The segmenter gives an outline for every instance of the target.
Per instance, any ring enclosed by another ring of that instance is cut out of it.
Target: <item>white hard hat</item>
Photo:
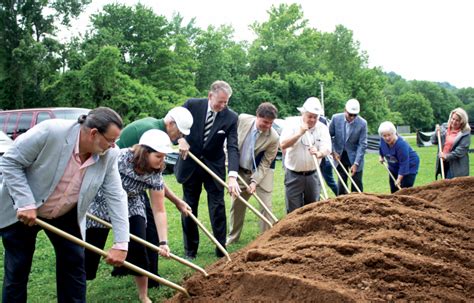
[[[140,137],[139,144],[144,145],[152,149],[157,152],[163,153],[165,154],[173,152],[171,145],[171,141],[169,137],[166,132],[156,129],[152,129],[147,131]]]
[[[358,114],[360,111],[360,105],[358,100],[354,99],[349,99],[351,100],[348,100],[345,107],[346,111],[350,114]]]
[[[320,115],[322,112],[322,107],[320,102],[318,98],[314,97],[309,97],[305,102],[302,107],[298,107],[297,109],[302,113],[307,112],[311,112],[309,113]]]
[[[175,107],[168,112],[167,116],[170,116],[175,122],[180,132],[185,135],[189,135],[190,131],[191,126],[192,128],[193,122],[193,118],[189,110],[183,107]]]

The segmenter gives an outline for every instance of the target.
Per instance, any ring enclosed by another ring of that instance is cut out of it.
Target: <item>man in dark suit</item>
[[[183,106],[192,113],[194,122],[190,132],[180,143],[181,156],[175,167],[176,180],[183,185],[184,199],[192,209],[193,213],[197,216],[199,200],[203,183],[208,195],[208,204],[209,214],[214,235],[221,245],[225,247],[227,229],[223,186],[213,179],[211,175],[198,165],[194,160],[187,157],[186,150],[188,149],[224,181],[225,179],[225,162],[224,143],[227,139],[228,164],[229,176],[228,184],[230,193],[234,196],[240,194],[240,190],[237,180],[237,174],[239,167],[239,155],[237,139],[237,125],[238,117],[236,113],[230,110],[227,106],[232,90],[229,84],[223,81],[216,81],[211,86],[207,99],[188,99]],[[182,216],[182,221],[185,255],[189,259],[194,259],[197,254],[199,243],[199,235],[197,225],[191,218]],[[222,253],[216,248],[216,256],[223,257]]]

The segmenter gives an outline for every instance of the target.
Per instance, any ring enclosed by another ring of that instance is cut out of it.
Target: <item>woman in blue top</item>
[[[419,158],[417,154],[410,146],[407,142],[397,135],[395,126],[392,122],[387,121],[380,124],[378,131],[381,138],[379,147],[380,161],[383,165],[383,161],[387,161],[390,172],[393,174],[397,184],[395,184],[389,176],[389,181],[392,194],[397,190],[397,185],[402,188],[411,187],[414,185],[419,166]]]

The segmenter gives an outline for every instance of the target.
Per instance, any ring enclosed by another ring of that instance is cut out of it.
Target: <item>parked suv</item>
[[[81,114],[86,114],[91,110],[83,108],[58,108],[44,108],[24,109],[0,111],[0,130],[7,134],[10,138],[14,139],[35,125],[45,120],[49,119],[58,118],[72,120],[76,120]]]

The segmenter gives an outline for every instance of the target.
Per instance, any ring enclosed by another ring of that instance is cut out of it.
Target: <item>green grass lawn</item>
[[[34,257],[33,266],[30,277],[29,288],[29,302],[52,302],[56,300],[55,268],[54,253],[51,245],[43,232],[40,232],[37,242],[37,247]],[[87,297],[89,302],[138,302],[135,285],[132,277],[114,278],[110,277],[111,267],[102,262],[99,270],[97,279],[88,283],[88,290]],[[388,176],[384,167],[378,163],[378,154],[367,154],[365,160],[364,179],[364,187],[366,192],[379,193],[389,193]],[[434,181],[434,174],[436,147],[416,148],[414,139],[407,139],[419,154],[421,161],[421,165],[416,181],[415,186],[426,184]],[[182,256],[183,252],[181,223],[179,214],[172,203],[167,203],[168,211],[169,235],[170,246],[173,253]],[[176,283],[181,284],[184,278],[194,273],[192,270],[174,261],[160,258],[159,272],[162,277]],[[275,215],[279,218],[284,218],[285,211],[282,163],[278,161],[275,176],[273,197],[273,208]],[[229,252],[233,252],[245,246],[258,236],[258,219],[253,213],[247,212],[245,224],[240,242],[228,247]],[[203,267],[216,261],[214,254],[214,247],[205,235],[201,233],[201,243],[195,263]],[[174,291],[162,286],[159,290],[153,289],[149,294],[152,301],[161,301],[173,295]],[[199,220],[211,231],[206,202],[206,195],[202,194],[199,210]],[[178,194],[182,197],[182,189],[171,174],[164,178],[168,185]],[[0,246],[0,265],[2,269],[0,273],[0,278],[3,282],[3,246]],[[474,171],[474,154],[470,154],[470,168],[471,176]],[[227,212],[230,208],[230,199],[226,197]],[[251,204],[256,205],[256,201],[251,198]],[[474,149],[474,141],[470,147]],[[332,194],[328,187],[328,192]]]

